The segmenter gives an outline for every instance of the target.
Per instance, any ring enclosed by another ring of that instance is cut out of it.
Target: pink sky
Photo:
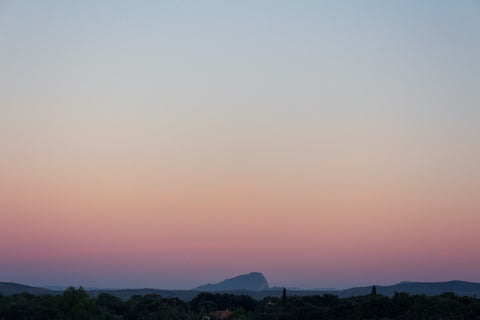
[[[480,147],[479,38],[478,4],[451,2],[439,4],[381,3],[360,6],[356,4],[320,3],[264,5],[223,3],[210,7],[191,3],[191,7],[148,2],[137,5],[82,3],[71,7],[61,2],[23,4],[8,1],[0,3],[0,184],[0,280],[36,285],[77,285],[115,287],[189,288],[251,271],[263,272],[270,284],[313,288],[395,283],[399,281],[480,280],[480,232]]]

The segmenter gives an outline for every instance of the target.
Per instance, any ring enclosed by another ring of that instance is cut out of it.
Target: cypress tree
[[[281,299],[281,303],[285,310],[287,309],[287,295],[286,290],[287,289],[283,288],[282,298]]]

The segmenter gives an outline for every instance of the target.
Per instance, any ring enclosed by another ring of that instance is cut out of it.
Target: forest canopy
[[[152,319],[263,319],[267,320],[284,319],[344,319],[348,320],[379,319],[480,319],[480,300],[475,297],[458,296],[448,292],[437,296],[413,295],[397,292],[392,298],[378,294],[373,287],[370,295],[342,298],[331,294],[307,296],[289,296],[287,291],[280,297],[267,297],[258,301],[247,295],[237,295],[225,293],[200,293],[192,300],[188,302],[178,298],[164,297],[157,294],[135,295],[126,301],[107,293],[101,293],[95,298],[90,297],[84,289],[70,287],[60,295],[34,295],[26,293],[5,296],[0,293],[0,319]]]

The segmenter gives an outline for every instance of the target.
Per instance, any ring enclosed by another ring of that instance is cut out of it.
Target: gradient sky
[[[0,280],[36,285],[78,285],[102,287],[188,288],[253,271],[263,272],[271,285],[307,287],[343,287],[411,281],[439,281],[456,279],[480,282],[480,2],[476,1],[112,1],[0,1]]]

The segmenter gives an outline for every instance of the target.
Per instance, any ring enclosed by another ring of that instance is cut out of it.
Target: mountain
[[[0,292],[4,295],[8,295],[19,294],[25,292],[36,295],[45,294],[60,294],[63,292],[61,291],[57,291],[44,288],[30,286],[16,283],[6,282],[0,282]]]
[[[439,295],[445,292],[453,292],[457,295],[462,296],[469,296],[480,295],[480,284],[471,282],[461,281],[450,281],[446,282],[402,282],[389,286],[376,286],[377,293],[387,296],[393,296],[397,292],[406,292],[410,294]],[[359,287],[334,292],[340,297],[356,296],[369,294],[372,290],[372,286],[366,287]]]
[[[269,289],[268,283],[262,273],[254,272],[251,273],[237,276],[223,281],[216,284],[208,284],[192,289],[195,291],[205,291],[209,292],[222,291],[241,290],[258,291],[264,291]]]
[[[249,274],[240,276],[225,280],[217,284],[210,284],[198,287],[192,290],[181,290],[143,289],[104,289],[86,290],[90,296],[95,297],[104,292],[118,297],[123,300],[127,300],[134,295],[158,294],[164,297],[177,297],[183,300],[188,301],[192,299],[201,291],[210,291],[222,293],[228,293],[240,295],[248,295],[258,300],[268,297],[281,297],[284,288],[277,287],[269,288],[267,281],[261,273],[251,273]],[[463,281],[450,281],[446,282],[403,282],[388,286],[376,286],[377,294],[393,297],[396,292],[405,292],[411,294],[439,295],[445,292],[452,292],[459,296],[480,296],[480,283],[467,282]],[[372,286],[366,286],[340,290],[315,290],[287,289],[288,296],[307,296],[329,294],[337,295],[342,298],[346,297],[366,295],[370,294],[372,290]],[[58,295],[63,293],[63,291],[57,290],[52,290],[15,283],[5,282],[0,282],[0,292],[4,295],[11,295],[26,292],[37,295],[44,294]]]

